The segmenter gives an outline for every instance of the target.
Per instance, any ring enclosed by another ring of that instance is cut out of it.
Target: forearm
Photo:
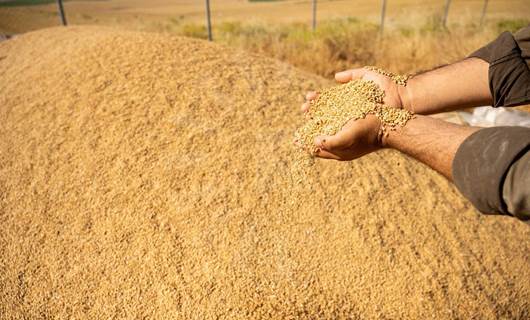
[[[458,148],[464,140],[479,128],[460,126],[436,119],[430,117],[417,115],[406,124],[405,127],[389,132],[387,136],[383,138],[383,146],[396,149],[427,165],[452,180],[452,165],[454,157]]]
[[[429,114],[485,105],[491,105],[495,107],[508,107],[530,103],[530,26],[520,30],[514,35],[504,31],[497,39],[473,53],[465,60],[414,76],[408,82],[407,86],[398,89],[402,104],[406,108],[418,114]]]
[[[513,215],[523,220],[530,220],[530,129],[522,127],[504,127],[484,128],[460,126],[430,117],[418,115],[407,123],[404,127],[390,132],[383,140],[383,145],[400,151],[429,166],[453,181],[462,194],[480,211],[484,213],[496,213]]]
[[[406,87],[400,87],[400,94],[404,107],[417,114],[430,114],[483,105],[488,105],[492,103],[492,97],[490,91],[488,79],[488,73],[489,65],[486,61],[476,58],[470,58],[462,61],[413,76],[408,82]]]

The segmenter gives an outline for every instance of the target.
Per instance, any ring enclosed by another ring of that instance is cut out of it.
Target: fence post
[[[57,2],[59,14],[61,21],[62,25],[65,26],[67,25],[67,23],[64,11],[62,0],[57,0]]]
[[[488,2],[488,0],[485,0],[484,3],[481,17],[480,22],[480,26],[482,26],[484,22],[487,10]]]
[[[442,24],[444,28],[446,27],[448,15],[451,2],[451,0],[446,0],[446,3],[443,17]]]
[[[384,25],[386,9],[387,2],[386,0],[382,0],[381,18],[380,27],[380,33],[383,34],[384,29]]]
[[[316,20],[317,4],[317,0],[312,0],[312,30],[315,31],[316,27]]]
[[[206,0],[206,14],[208,38],[209,42],[213,40],[212,35],[211,23],[210,6],[210,1],[208,0]]]

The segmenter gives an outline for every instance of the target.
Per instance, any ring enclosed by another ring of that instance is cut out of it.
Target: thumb
[[[335,79],[337,82],[344,83],[348,82],[355,79],[361,79],[366,73],[366,69],[364,68],[358,68],[356,69],[352,69],[336,73],[335,75]]]
[[[317,147],[331,152],[347,148],[349,146],[350,142],[346,133],[343,129],[335,135],[329,136],[319,136],[315,138],[315,144]]]

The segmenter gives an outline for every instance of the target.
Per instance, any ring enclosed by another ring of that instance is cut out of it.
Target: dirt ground
[[[153,34],[126,32],[96,27],[42,29],[0,43],[0,319],[90,318],[223,319],[290,319],[294,318],[357,319],[409,318],[464,319],[529,318],[530,302],[530,227],[510,217],[479,215],[445,178],[416,162],[392,151],[379,152],[349,163],[318,161],[302,185],[294,183],[292,134],[302,121],[298,110],[304,90],[331,85],[327,81],[276,61],[202,41]]]

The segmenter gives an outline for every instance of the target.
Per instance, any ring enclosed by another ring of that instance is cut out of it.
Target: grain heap
[[[308,120],[305,125],[296,131],[295,138],[307,152],[311,152],[314,145],[314,139],[320,135],[335,135],[348,121],[364,118],[369,114],[375,115],[381,122],[381,127],[382,133],[397,126],[404,126],[408,120],[412,118],[412,114],[406,110],[384,105],[383,101],[385,93],[373,81],[357,80],[353,80],[347,83],[325,90],[319,95],[317,99],[311,101],[311,105],[308,114]]]
[[[479,215],[444,178],[422,165],[395,152],[381,151],[348,163],[317,160],[304,184],[293,184],[290,174],[291,136],[304,117],[297,111],[305,90],[331,86],[330,82],[276,61],[197,40],[92,27],[66,27],[29,33],[0,43],[0,319],[138,319],[353,319],[456,319],[528,318],[530,295],[530,227],[512,218]]]

